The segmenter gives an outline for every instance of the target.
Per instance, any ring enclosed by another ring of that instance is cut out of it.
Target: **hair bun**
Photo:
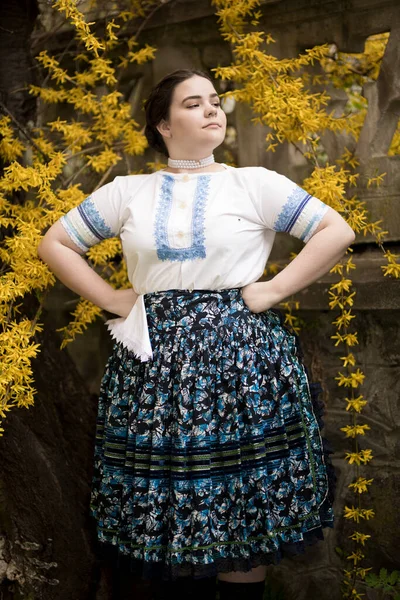
[[[169,155],[166,148],[165,144],[162,139],[162,137],[158,130],[148,124],[147,124],[145,128],[144,134],[147,140],[150,147],[168,157]]]

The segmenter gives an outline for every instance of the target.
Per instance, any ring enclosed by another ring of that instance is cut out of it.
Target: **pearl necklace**
[[[205,167],[215,162],[214,155],[212,154],[207,157],[202,159],[196,160],[176,159],[168,158],[168,167],[179,168],[193,169]]]

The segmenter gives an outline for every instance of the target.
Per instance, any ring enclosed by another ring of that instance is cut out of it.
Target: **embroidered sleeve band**
[[[289,233],[305,242],[309,240],[329,207],[318,199],[312,196],[299,186],[296,186],[288,197],[286,202],[280,211],[274,223],[273,229],[278,232],[284,232]]]
[[[107,224],[102,216],[99,212],[90,195],[78,206],[74,208],[61,218],[60,220],[66,231],[74,243],[85,252],[92,246],[103,240],[114,236],[115,234]]]

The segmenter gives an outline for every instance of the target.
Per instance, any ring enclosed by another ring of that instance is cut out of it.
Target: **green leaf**
[[[365,578],[365,581],[368,586],[373,587],[375,587],[381,582],[375,573],[368,573]]]
[[[389,580],[390,584],[394,585],[398,580],[399,578],[399,571],[394,570],[390,575]]]
[[[387,576],[388,574],[387,569],[383,568],[381,568],[379,572],[380,579],[383,581],[385,581],[387,580]]]

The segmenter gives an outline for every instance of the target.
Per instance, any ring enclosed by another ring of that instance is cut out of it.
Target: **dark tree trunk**
[[[47,319],[41,340],[42,349],[34,365],[34,374],[38,393],[31,409],[14,408],[3,422],[5,432],[0,442],[0,597],[4,600],[33,598],[41,600],[110,600],[111,592],[100,563],[94,555],[95,541],[94,523],[89,519],[89,500],[97,403],[97,398],[90,395],[87,388],[67,352],[60,350],[60,343],[53,324]],[[0,113],[9,111],[22,128],[29,128],[28,120],[35,124],[36,101],[28,92],[28,84],[33,82],[33,62],[30,52],[30,38],[38,11],[36,0],[0,0]],[[35,311],[35,298],[26,299],[24,310],[29,314]],[[20,202],[24,200],[22,196],[15,199]]]
[[[45,323],[45,333],[42,340],[42,349],[34,365],[37,392],[34,407],[12,409],[4,423],[5,434],[0,439],[0,477],[2,496],[0,500],[0,527],[4,544],[0,551],[0,594],[2,598],[33,598],[43,600],[88,600],[96,597],[96,563],[93,551],[95,536],[94,526],[89,516],[89,500],[97,401],[97,397],[90,397],[85,385],[66,352],[59,349],[60,341],[52,331],[51,323]]]
[[[34,122],[35,116],[36,99],[28,93],[28,85],[34,82],[34,76],[33,63],[30,52],[30,38],[38,12],[37,0],[1,0],[0,5],[0,98],[17,120],[25,124],[30,120]]]

